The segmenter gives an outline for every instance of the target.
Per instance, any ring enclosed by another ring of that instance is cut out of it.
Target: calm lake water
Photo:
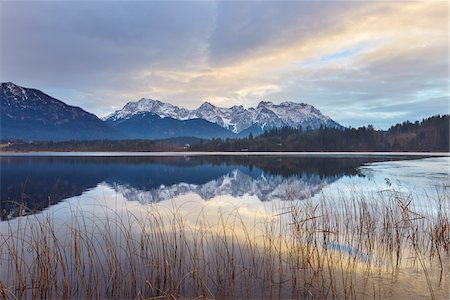
[[[293,203],[311,207],[324,200],[331,209],[342,210],[348,209],[348,199],[366,199],[368,203],[400,198],[400,205],[405,205],[422,218],[433,218],[438,208],[435,199],[440,199],[449,208],[449,179],[450,157],[435,157],[399,155],[256,155],[237,155],[137,156],[46,156],[40,155],[0,156],[1,173],[0,232],[4,237],[18,229],[20,219],[29,218],[29,223],[38,222],[50,216],[54,225],[63,226],[77,222],[84,216],[102,220],[125,220],[131,215],[139,219],[141,215],[157,207],[161,218],[172,218],[174,210],[183,220],[185,226],[197,227],[200,213],[204,223],[217,225],[224,215],[230,216],[238,212],[241,225],[237,226],[234,216],[233,231],[238,238],[244,236],[239,227],[250,228],[257,240],[256,228],[267,226],[267,219],[282,217],[293,208]],[[419,278],[417,288],[412,288],[405,284],[403,291],[418,289],[413,295],[425,298],[429,296],[425,276],[416,274]],[[1,268],[0,280],[14,286],[16,268]],[[354,245],[334,242],[327,248],[337,252],[355,254]],[[435,279],[437,283],[433,283],[434,296],[448,296],[445,286],[449,282]],[[179,295],[193,296],[191,286],[180,288]],[[84,225],[94,232],[92,218]],[[356,256],[367,260],[367,252],[358,252]],[[1,253],[5,261],[9,258],[4,248]],[[285,220],[287,224],[293,221],[289,218]]]
[[[34,213],[47,209],[57,210],[60,205],[76,202],[81,206],[90,204],[94,200],[107,205],[111,199],[135,202],[143,205],[168,201],[185,201],[190,200],[208,202],[227,199],[254,209],[266,208],[268,202],[288,200],[299,200],[346,192],[363,191],[367,192],[382,191],[389,184],[391,189],[422,195],[440,192],[447,192],[449,181],[449,157],[433,157],[425,158],[413,156],[328,156],[320,155],[304,156],[176,156],[172,157],[134,156],[129,157],[117,156],[110,157],[86,156],[69,157],[65,156],[4,156],[0,157],[1,173],[1,221],[17,217],[17,203],[23,203],[28,209],[24,214]],[[421,199],[420,203],[425,205],[426,201]]]

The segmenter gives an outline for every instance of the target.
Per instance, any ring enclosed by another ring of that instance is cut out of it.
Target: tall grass
[[[429,197],[429,207],[425,212],[414,206],[411,196],[390,189],[370,196],[355,191],[350,198],[343,195],[332,199],[325,196],[315,200],[296,201],[293,194],[285,210],[254,219],[253,225],[247,215],[242,215],[239,208],[222,212],[219,206],[217,217],[211,218],[205,210],[190,213],[189,220],[179,207],[163,208],[157,204],[145,206],[138,212],[129,209],[122,213],[104,206],[102,214],[73,206],[70,218],[61,220],[49,210],[37,215],[29,215],[2,223],[0,241],[0,299],[83,298],[145,299],[150,298],[285,298],[330,299],[403,297],[440,299],[449,297],[449,257],[450,235],[449,227],[450,199],[446,193],[439,193],[434,197]]]

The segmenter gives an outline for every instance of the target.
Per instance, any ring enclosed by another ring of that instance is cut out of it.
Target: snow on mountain
[[[2,95],[6,95],[10,94],[15,100],[27,100],[28,96],[27,91],[26,91],[21,87],[11,82],[1,83],[1,88],[0,88]]]
[[[180,120],[194,119],[199,118],[215,123],[235,133],[239,133],[253,125],[257,125],[261,129],[277,128],[286,126],[298,128],[300,127],[307,128],[316,129],[323,125],[326,127],[343,127],[325,115],[311,105],[303,103],[287,102],[276,104],[266,101],[262,101],[255,107],[245,108],[241,105],[229,108],[217,107],[210,103],[206,102],[196,109],[190,110],[156,100],[142,98],[138,101],[134,102],[128,102],[123,109],[119,110],[108,116],[105,120],[114,121],[118,121],[122,119],[127,119],[139,113],[146,112],[150,112],[161,117],[169,117]]]
[[[0,95],[3,105],[10,107],[15,106],[21,109],[36,108],[36,106],[40,107],[47,112],[49,109],[53,109],[57,110],[62,109],[66,111],[71,109],[74,107],[69,106],[64,103],[45,94],[38,90],[29,88],[25,88],[17,85],[11,82],[5,82],[0,85]]]
[[[103,119],[115,121],[121,119],[127,119],[136,114],[143,112],[150,112],[160,116],[161,117],[171,117],[175,119],[184,120],[189,119],[190,111],[186,109],[156,100],[143,98],[135,102],[129,102],[120,110],[119,110]]]

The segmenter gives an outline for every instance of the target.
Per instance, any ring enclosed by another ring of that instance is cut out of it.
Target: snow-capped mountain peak
[[[138,113],[145,112],[149,112],[157,115],[161,117],[169,117],[180,120],[197,119],[203,119],[217,124],[237,134],[253,126],[257,126],[263,130],[287,126],[297,128],[301,127],[306,128],[316,129],[321,126],[330,127],[343,127],[323,114],[313,106],[309,104],[285,101],[278,104],[268,101],[262,101],[255,107],[245,108],[241,105],[235,105],[229,108],[218,107],[207,101],[206,101],[196,109],[190,110],[157,100],[143,98],[135,102],[128,102],[122,109],[117,111],[106,118],[106,120],[113,121],[117,121],[121,119],[127,119]]]
[[[1,90],[3,93],[4,94],[8,94],[13,95],[17,100],[17,98],[22,99],[28,99],[28,96],[26,90],[19,86],[11,82],[1,83]]]
[[[123,119],[127,119],[139,113],[144,112],[149,112],[160,116],[161,117],[171,117],[175,119],[186,119],[189,113],[188,109],[180,108],[177,106],[157,100],[149,99],[145,98],[141,98],[140,100],[133,102],[129,102],[120,110],[118,110],[105,118],[105,120],[109,120],[113,121]]]
[[[269,101],[260,101],[257,106],[257,108],[260,107],[266,107],[271,106],[275,103],[273,103]]]
[[[206,101],[197,109],[212,109],[217,108],[214,105],[207,101]]]

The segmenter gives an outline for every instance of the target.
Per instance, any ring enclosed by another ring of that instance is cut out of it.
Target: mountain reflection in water
[[[345,176],[364,176],[359,173],[359,167],[370,162],[405,159],[407,157],[324,157],[312,156],[308,157],[276,156],[203,156],[181,157],[15,157],[2,156],[0,160],[1,168],[1,183],[0,216],[2,220],[10,219],[22,214],[28,214],[38,212],[48,207],[73,196],[78,196],[102,183],[107,184],[128,200],[149,203],[172,199],[177,196],[192,192],[198,194],[202,199],[207,200],[219,195],[242,196],[246,194],[257,196],[262,202],[277,199],[305,199],[317,194],[326,186]],[[20,204],[28,209],[22,211]]]

